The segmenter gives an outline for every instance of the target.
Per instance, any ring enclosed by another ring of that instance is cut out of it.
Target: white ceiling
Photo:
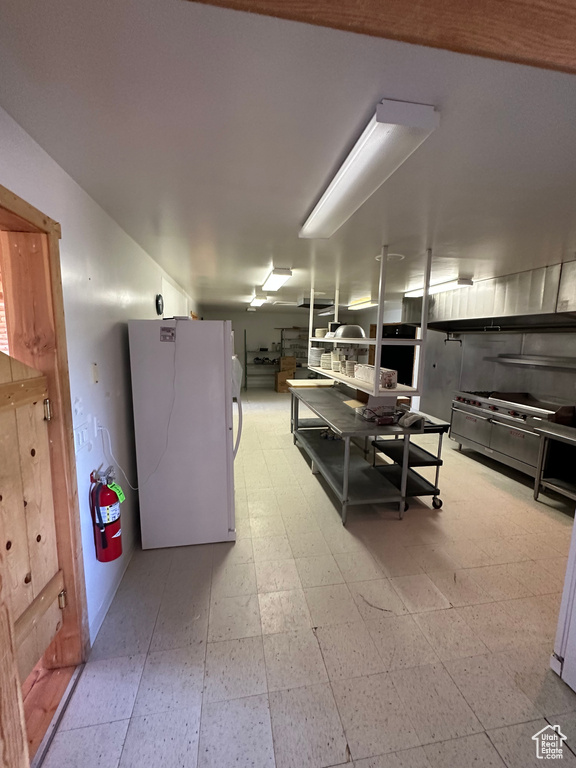
[[[45,0],[1,0],[0,23],[0,104],[180,283],[205,305],[240,305],[263,280],[270,265],[293,267],[296,275],[277,296],[293,301],[315,274],[316,288],[331,296],[338,282],[344,301],[376,292],[377,255],[383,242],[407,258],[390,264],[388,288],[396,293],[421,282],[424,250],[434,249],[433,282],[458,276],[478,279],[575,258],[576,247],[576,77],[174,0]],[[383,97],[432,104],[441,111],[441,126],[329,241],[298,240],[298,228]]]

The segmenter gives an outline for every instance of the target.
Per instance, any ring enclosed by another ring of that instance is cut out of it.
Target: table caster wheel
[[[434,509],[439,509],[442,507],[443,503],[441,499],[434,497],[432,501],[432,505]]]

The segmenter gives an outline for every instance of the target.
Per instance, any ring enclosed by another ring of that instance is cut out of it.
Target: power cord
[[[120,470],[130,488],[136,492],[139,488],[138,486],[133,486],[130,482],[124,470],[118,461],[115,457],[112,450],[111,437],[109,430],[105,426],[98,426],[98,430],[106,433],[108,437],[109,451],[110,456],[109,456]],[[104,450],[106,454],[106,449],[104,445]]]
[[[109,449],[110,457],[120,470],[130,488],[135,491],[144,486],[152,477],[158,469],[167,451],[169,440],[169,436],[176,397],[176,365],[177,361],[176,354],[176,341],[174,341],[174,349],[172,362],[173,364],[172,389],[171,401],[164,448],[155,467],[145,480],[140,482],[140,486],[133,486],[130,482],[124,470],[115,457],[112,451],[111,437],[108,429],[103,426],[98,426],[98,430],[106,433],[108,437]],[[179,320],[175,320],[175,329],[177,328]],[[104,451],[106,451],[103,440]]]

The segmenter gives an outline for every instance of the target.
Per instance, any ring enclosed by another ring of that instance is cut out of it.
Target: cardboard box
[[[295,369],[277,372],[275,375],[275,391],[282,393],[288,393],[289,389],[289,385],[287,384],[287,380],[290,379],[295,378],[295,373],[296,373]]]
[[[280,371],[294,371],[296,368],[296,358],[292,356],[290,357],[280,357]]]

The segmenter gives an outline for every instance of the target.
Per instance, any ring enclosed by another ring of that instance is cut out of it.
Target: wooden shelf
[[[376,339],[372,338],[341,338],[310,337],[309,342],[316,342],[351,345],[376,345]],[[387,338],[382,339],[382,346],[419,346],[423,343],[421,339]]]
[[[336,372],[309,366],[309,370],[335,380],[343,383],[354,389],[362,391],[368,394],[373,394],[373,388],[368,382]],[[395,389],[381,388],[377,396],[392,397],[406,396],[410,397],[417,396],[421,394],[417,389],[399,383]]]

